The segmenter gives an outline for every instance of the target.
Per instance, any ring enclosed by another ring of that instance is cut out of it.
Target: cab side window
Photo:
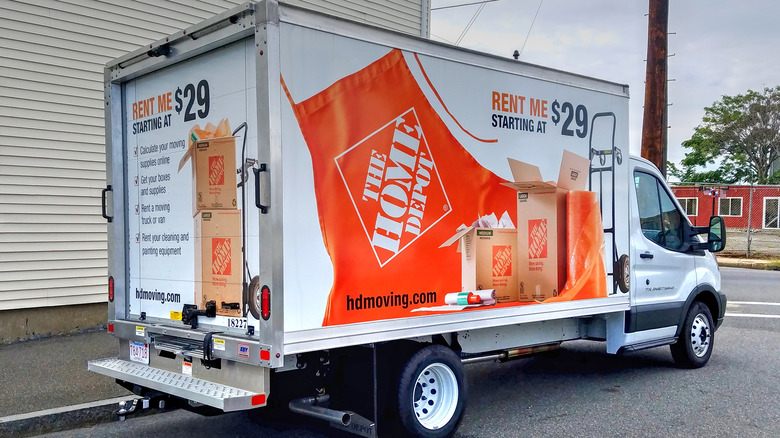
[[[682,228],[683,215],[676,207],[671,197],[657,178],[650,174],[642,172],[635,172],[634,178],[641,228],[645,237],[662,247],[672,250],[679,250],[683,247]]]

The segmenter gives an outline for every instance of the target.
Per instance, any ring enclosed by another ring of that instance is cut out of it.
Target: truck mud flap
[[[158,369],[142,364],[114,358],[107,358],[88,362],[88,370],[94,372],[151,389],[220,409],[226,412],[251,409],[265,405],[266,401],[265,394],[251,392],[226,385],[215,383],[178,373]]]

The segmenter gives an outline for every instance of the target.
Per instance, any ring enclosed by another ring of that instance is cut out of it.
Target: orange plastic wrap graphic
[[[480,165],[457,141],[424,96],[399,50],[393,51],[361,70],[338,81],[317,95],[296,104],[288,94],[312,159],[317,206],[324,242],[333,265],[334,283],[330,292],[323,325],[333,325],[411,316],[411,309],[433,304],[443,304],[446,293],[460,291],[460,253],[438,246],[450,237],[461,223],[470,223],[487,212],[515,210],[516,190],[501,185],[504,181]]]
[[[557,297],[549,298],[543,302],[565,301],[592,298],[607,297],[606,275],[603,258],[604,250],[604,234],[597,193],[586,191],[572,191],[567,194],[567,281],[562,291]]]

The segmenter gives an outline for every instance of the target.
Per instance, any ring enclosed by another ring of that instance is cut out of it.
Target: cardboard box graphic
[[[510,159],[509,162],[515,182],[505,184],[517,190],[517,257],[518,301],[540,301],[558,295],[566,281],[567,246],[566,235],[566,192],[573,190],[584,190],[586,185],[590,161],[586,158],[564,150],[558,181],[543,181],[539,168],[533,165]]]
[[[517,250],[517,233],[516,229],[500,228],[486,228],[470,227],[458,232],[440,247],[446,247],[458,242],[458,251],[462,254],[461,261],[462,291],[468,291],[494,289],[496,293],[496,301],[501,302],[518,301],[518,288],[516,272]]]
[[[242,316],[241,306],[242,294],[242,270],[240,223],[240,210],[205,210],[197,213],[194,220],[195,254],[195,302],[200,308],[204,308],[207,301],[217,301],[217,314],[227,316],[238,317]]]
[[[187,160],[192,159],[193,179],[193,217],[199,210],[232,209],[237,209],[237,183],[235,137],[223,137],[195,142],[180,161],[179,170],[183,167]]]

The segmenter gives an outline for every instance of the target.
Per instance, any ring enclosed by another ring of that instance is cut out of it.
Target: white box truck
[[[467,395],[464,364],[486,360],[505,360],[557,348],[564,340],[603,340],[610,354],[671,344],[674,360],[686,367],[703,367],[713,351],[714,332],[723,320],[726,302],[713,254],[726,244],[722,218],[714,217],[708,227],[692,227],[654,165],[628,155],[628,87],[622,85],[497,57],[322,15],[269,0],[240,6],[110,62],[105,69],[107,186],[103,193],[103,216],[109,221],[109,331],[119,342],[118,357],[89,362],[89,370],[111,377],[142,396],[161,395],[224,411],[283,408],[330,421],[333,425],[365,436],[450,436],[463,418]]]

